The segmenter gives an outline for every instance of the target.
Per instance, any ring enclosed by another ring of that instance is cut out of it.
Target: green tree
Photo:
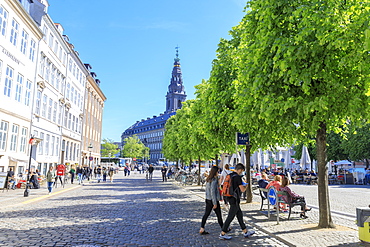
[[[319,182],[318,194],[319,200],[319,227],[334,227],[331,216],[330,210],[326,161],[327,161],[327,133],[334,130],[339,132],[346,120],[355,121],[367,115],[369,101],[368,94],[369,54],[364,48],[365,38],[364,32],[368,28],[369,2],[351,0],[345,1],[338,1],[330,0],[326,1],[308,0],[295,1],[277,0],[251,0],[248,5],[249,10],[234,35],[241,39],[236,58],[240,69],[237,80],[232,83],[241,86],[236,95],[240,102],[239,109],[246,115],[252,113],[253,117],[257,119],[261,129],[268,130],[260,140],[273,139],[277,137],[293,143],[294,137],[305,142],[307,136],[315,136],[317,153]]]
[[[369,165],[368,159],[370,158],[370,123],[363,123],[362,126],[357,126],[349,124],[348,132],[346,136],[341,145],[345,151],[348,155],[348,158],[355,161],[364,160],[368,169]]]
[[[116,154],[120,152],[118,145],[114,144],[114,141],[110,139],[106,138],[105,137],[102,141],[104,142],[100,145],[102,146],[101,153],[102,157],[108,157],[110,153],[112,158],[115,154]]]
[[[128,158],[149,158],[149,148],[144,145],[137,136],[138,135],[133,135],[133,136],[125,138],[124,141],[125,143],[123,147],[122,152],[123,157]]]

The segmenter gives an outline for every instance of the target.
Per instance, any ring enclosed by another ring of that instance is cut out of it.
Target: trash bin
[[[370,243],[370,207],[359,207],[361,208],[356,208],[357,224],[357,225],[359,228],[359,238],[361,241],[368,242]]]

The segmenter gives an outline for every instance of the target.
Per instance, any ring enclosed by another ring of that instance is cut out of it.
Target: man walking
[[[148,169],[149,175],[149,180],[152,181],[153,174],[154,168],[152,164],[151,163]]]
[[[166,181],[167,183],[167,175],[166,177],[167,169],[167,168],[164,164],[161,170],[163,183],[164,182]]]
[[[256,232],[253,230],[247,230],[246,226],[243,219],[243,214],[240,207],[240,202],[241,192],[245,192],[248,184],[244,185],[243,184],[241,176],[245,170],[245,166],[240,163],[235,166],[235,172],[228,175],[231,179],[230,184],[230,191],[231,197],[225,197],[230,206],[229,212],[226,220],[223,225],[222,230],[219,237],[222,240],[229,240],[233,237],[227,235],[226,232],[228,231],[230,224],[235,217],[236,216],[238,220],[240,226],[243,232],[244,237],[248,237],[254,234]]]

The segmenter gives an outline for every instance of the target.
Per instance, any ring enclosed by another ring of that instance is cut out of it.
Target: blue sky
[[[137,0],[133,1],[123,0],[102,1],[94,0],[49,0],[50,7],[48,12],[55,23],[61,23],[67,35],[79,53],[83,62],[91,64],[101,83],[101,88],[107,98],[105,105],[103,119],[103,133],[101,137],[119,141],[123,131],[138,120],[162,113],[165,109],[165,97],[170,80],[175,54],[175,46],[179,46],[179,53],[187,99],[194,99],[194,86],[201,83],[202,79],[208,79],[212,64],[220,38],[229,38],[228,31],[240,22],[244,14],[245,0],[189,0],[181,1],[159,0]]]

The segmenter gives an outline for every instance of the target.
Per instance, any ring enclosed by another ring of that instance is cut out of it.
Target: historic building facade
[[[16,174],[23,173],[31,159],[31,168],[38,168],[44,175],[49,167],[64,164],[70,167],[83,163],[83,154],[89,145],[85,146],[82,138],[84,133],[88,139],[87,143],[93,143],[95,148],[93,152],[97,162],[100,157],[100,145],[102,122],[102,110],[105,97],[98,86],[99,82],[81,60],[78,53],[64,32],[62,25],[54,22],[48,14],[49,4],[47,0],[6,0],[0,2],[0,134],[0,171],[7,171],[11,166]],[[29,141],[32,136],[41,140],[31,156],[29,152]]]
[[[124,139],[133,135],[137,135],[144,145],[150,148],[150,152],[149,153],[150,157],[148,161],[150,163],[155,163],[164,158],[162,151],[162,142],[164,134],[165,129],[165,125],[168,119],[172,116],[176,114],[176,111],[182,107],[182,102],[186,101],[186,95],[183,83],[182,77],[182,73],[180,64],[180,60],[178,56],[178,50],[176,50],[176,57],[174,60],[174,64],[171,78],[170,83],[166,97],[166,108],[165,112],[160,114],[157,116],[155,115],[151,118],[143,119],[140,121],[138,121],[123,132],[121,136],[122,145],[124,145]]]
[[[30,136],[32,115],[31,114],[34,95],[38,48],[38,43],[42,39],[43,35],[38,23],[31,17],[30,13],[31,3],[27,0],[20,1],[8,0],[0,1],[0,107],[0,171],[6,171],[10,167],[14,169],[15,173],[23,172],[27,168],[29,157],[29,146],[28,141]]]
[[[88,71],[85,95],[84,113],[83,124],[84,125],[82,139],[82,165],[89,165],[93,167],[100,163],[101,154],[100,156],[102,132],[102,120],[104,105],[106,98],[99,86],[100,84],[100,80],[96,78],[96,73],[91,71],[92,67],[90,64],[85,64],[85,66]]]

